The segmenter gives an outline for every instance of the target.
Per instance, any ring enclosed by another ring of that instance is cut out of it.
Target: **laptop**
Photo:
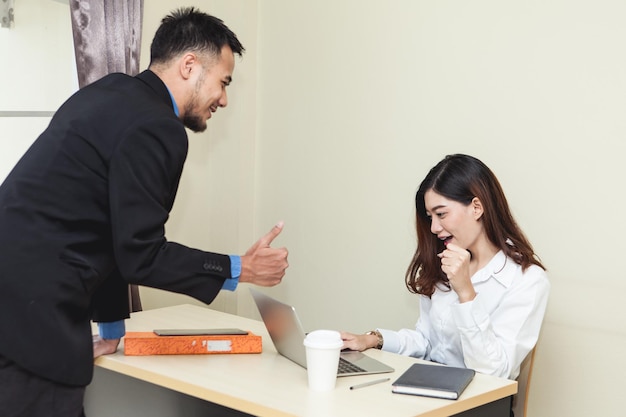
[[[250,287],[251,293],[270,336],[279,354],[294,362],[306,369],[306,349],[303,342],[306,335],[294,307],[283,303]],[[338,376],[350,376],[394,372],[393,368],[360,352],[354,351],[341,351]]]

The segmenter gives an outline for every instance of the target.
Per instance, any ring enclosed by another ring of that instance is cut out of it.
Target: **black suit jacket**
[[[186,129],[174,113],[170,95],[162,81],[150,70],[135,77],[114,73],[80,90],[61,106],[46,129],[25,154],[0,187],[0,353],[36,375],[65,384],[82,386],[92,381],[93,359],[90,320],[113,321],[128,317],[128,282],[186,294],[209,304],[230,275],[230,257],[189,248],[166,240],[164,226],[174,201],[188,148]]]

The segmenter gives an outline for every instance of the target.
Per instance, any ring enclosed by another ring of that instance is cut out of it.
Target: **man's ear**
[[[186,80],[192,77],[192,72],[193,74],[194,69],[198,63],[198,58],[195,53],[188,52],[183,55],[179,60],[179,71],[182,78]]]
[[[484,212],[484,209],[481,201],[478,197],[474,197],[472,200],[471,204],[474,215],[475,220],[479,220]]]

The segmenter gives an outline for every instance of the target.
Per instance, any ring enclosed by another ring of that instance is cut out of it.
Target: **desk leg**
[[[132,417],[136,416],[165,417],[252,417],[248,414],[244,413],[177,392],[143,381],[95,366],[93,382],[87,387],[84,401],[86,417]]]
[[[452,417],[510,417],[511,407],[511,401],[510,397],[506,397],[501,399],[467,411],[453,415]]]

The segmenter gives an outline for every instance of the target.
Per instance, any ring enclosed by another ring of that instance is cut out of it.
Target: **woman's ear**
[[[479,220],[481,217],[484,211],[482,203],[478,197],[474,197],[471,203],[475,220]]]

